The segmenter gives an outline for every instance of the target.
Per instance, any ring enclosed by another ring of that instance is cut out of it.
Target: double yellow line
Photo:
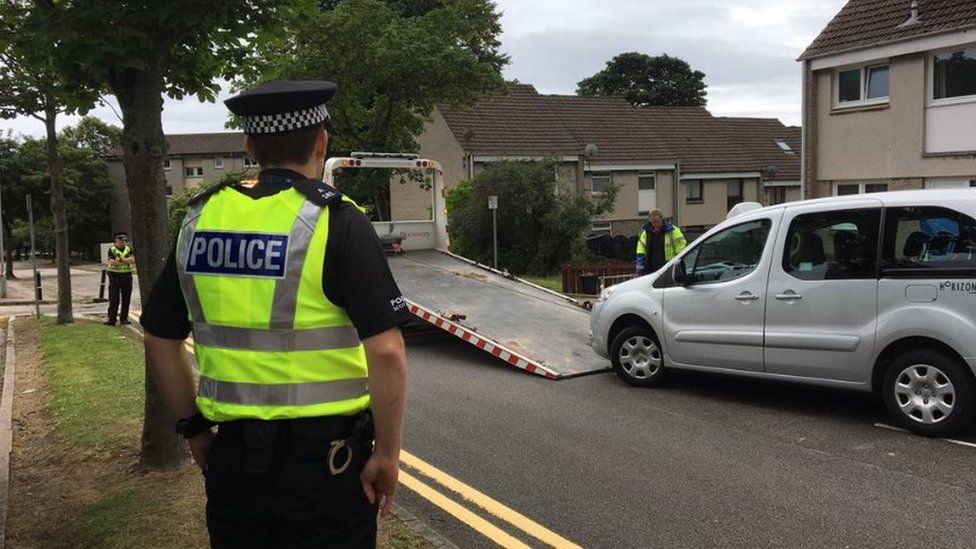
[[[580,546],[561,536],[512,509],[500,503],[474,488],[438,469],[406,451],[401,451],[401,463],[405,468],[416,472],[484,511],[491,517],[550,546],[560,548],[579,548]],[[505,531],[444,494],[405,470],[400,471],[400,483],[404,486],[453,516],[490,540],[505,548],[521,549],[531,547]]]
[[[547,545],[561,549],[579,548],[580,546],[548,529],[518,512],[491,498],[482,492],[440,470],[403,449],[401,453],[401,464],[404,468],[400,473],[400,484],[456,518],[490,540],[502,547],[514,549],[527,549],[531,547],[480,515],[434,487],[438,485],[456,497],[478,508],[490,517]],[[188,353],[193,353],[193,340],[189,337],[183,344]],[[140,311],[134,311],[130,313],[138,322],[140,319]],[[407,469],[417,473],[418,477],[411,474]],[[418,476],[425,477],[428,481],[421,480]]]

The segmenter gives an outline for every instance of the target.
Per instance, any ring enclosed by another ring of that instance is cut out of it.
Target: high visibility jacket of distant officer
[[[205,474],[208,530],[212,547],[244,548],[305,547],[375,548],[377,510],[392,505],[398,472],[406,361],[399,327],[411,319],[369,219],[350,200],[320,180],[328,143],[326,102],[335,93],[335,84],[317,81],[279,82],[264,84],[225,101],[243,124],[246,148],[262,167],[254,186],[226,183],[211,188],[191,199],[175,245],[144,308],[141,322],[147,334],[146,349],[155,359],[150,364],[161,393],[178,416],[177,431],[189,440],[190,452]],[[200,382],[194,393],[192,374],[180,348],[192,329]]]
[[[115,243],[109,248],[107,256],[108,264],[107,268],[109,280],[109,303],[106,325],[115,325],[117,319],[122,324],[129,324],[128,315],[131,297],[134,265],[134,254],[131,247],[127,243],[127,234],[123,232],[115,233]]]
[[[638,239],[636,253],[636,270],[639,277],[656,271],[682,251],[687,245],[686,239],[680,229],[668,220],[664,219],[659,210],[653,210],[650,216],[650,221],[644,225]]]

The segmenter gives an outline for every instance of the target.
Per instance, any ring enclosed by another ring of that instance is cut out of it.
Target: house
[[[473,176],[493,162],[509,159],[557,159],[557,183],[562,188],[584,193],[598,193],[611,182],[620,188],[614,211],[593,221],[593,233],[635,235],[650,209],[658,208],[682,226],[699,231],[720,222],[733,205],[744,200],[774,203],[800,199],[800,130],[773,119],[726,118],[713,116],[703,107],[661,107],[635,108],[622,99],[539,94],[531,85],[518,84],[467,109],[437,107],[419,140],[422,155],[439,160],[443,164],[447,188]],[[414,188],[393,186],[393,219],[423,214],[424,196]]]
[[[163,162],[163,168],[167,189],[167,196],[180,193],[185,189],[194,187],[206,182],[218,181],[224,174],[242,172],[257,171],[257,164],[245,154],[243,146],[245,136],[239,132],[223,132],[217,133],[166,135],[167,155]],[[109,152],[107,160],[110,179],[113,183],[115,192],[111,210],[115,230],[130,230],[130,211],[121,148],[117,147]]]
[[[803,67],[803,155],[805,191],[807,197],[868,193],[889,190],[958,187],[976,187],[976,2],[969,0],[850,0],[800,56]]]

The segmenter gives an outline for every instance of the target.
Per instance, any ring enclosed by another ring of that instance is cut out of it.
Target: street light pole
[[[4,240],[2,216],[2,185],[0,185],[0,267],[0,293],[0,297],[6,298],[7,296],[6,258],[4,244]]]
[[[38,318],[40,317],[40,304],[39,300],[40,282],[36,264],[36,258],[35,239],[31,195],[27,194],[26,199],[26,203],[28,211],[29,221],[29,227],[31,250],[31,263],[33,272],[34,288],[35,313]]]

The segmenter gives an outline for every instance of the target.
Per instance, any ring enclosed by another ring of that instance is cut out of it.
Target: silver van
[[[827,198],[768,207],[736,207],[725,221],[713,228],[656,273],[605,289],[591,312],[591,344],[597,353],[611,360],[615,372],[629,384],[648,387],[659,382],[669,369],[686,369],[806,383],[880,393],[892,417],[902,426],[922,435],[944,436],[972,428],[976,419],[976,194],[975,190],[907,191]]]

